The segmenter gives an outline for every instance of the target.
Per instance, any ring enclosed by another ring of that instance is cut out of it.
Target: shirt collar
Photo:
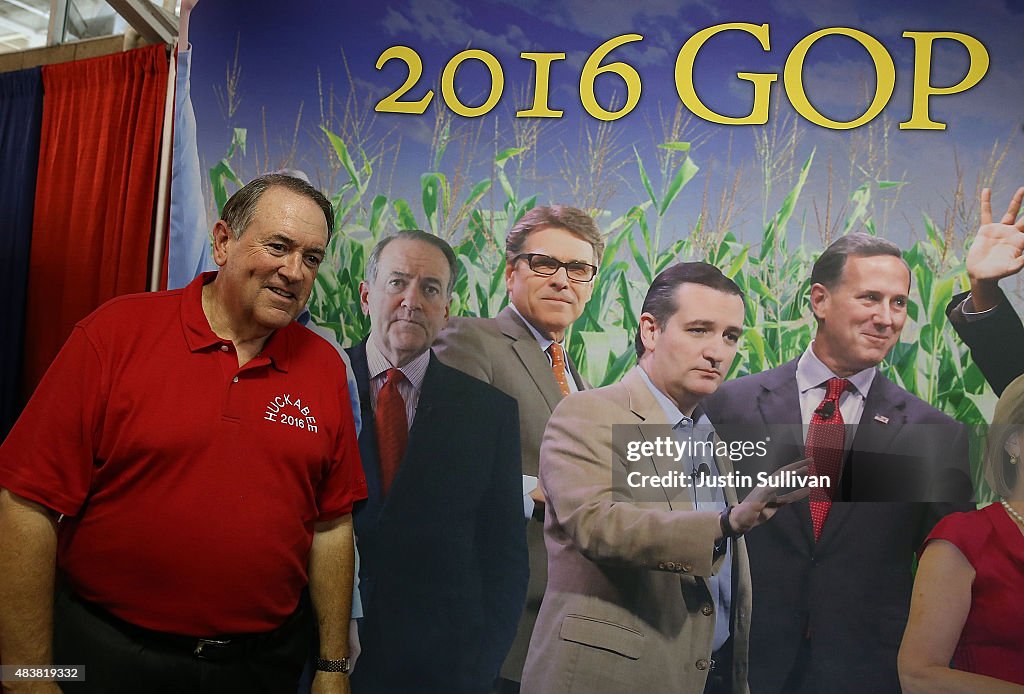
[[[802,395],[812,388],[821,387],[831,378],[837,377],[813,352],[813,340],[799,359],[796,370],[796,379],[799,391]],[[877,367],[869,367],[847,378],[861,396],[866,397],[877,371]]]
[[[417,391],[421,390],[426,371],[429,364],[431,351],[428,349],[408,363],[399,369],[410,383]],[[372,335],[366,342],[367,365],[371,381],[390,369],[395,367],[390,361],[379,349]]]
[[[182,325],[186,342],[191,352],[205,351],[230,342],[219,337],[213,332],[202,306],[202,295],[203,287],[213,281],[218,273],[214,271],[201,273],[183,289],[180,310]],[[271,363],[278,371],[287,372],[289,367],[291,352],[293,330],[303,328],[294,322],[285,327],[274,331],[266,342],[259,356],[247,363],[245,367],[255,367]]]
[[[699,403],[690,416],[684,415],[670,398],[659,390],[653,383],[644,369],[637,366],[642,378],[663,411],[667,420],[675,427],[681,423],[685,426],[693,426],[695,431],[706,428],[710,429],[710,423]]]

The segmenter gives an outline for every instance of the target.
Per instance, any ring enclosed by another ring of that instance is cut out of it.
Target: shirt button
[[[227,352],[229,349],[230,348],[226,345],[221,345],[220,349],[222,350],[220,351]]]
[[[709,603],[706,603],[702,606],[701,611],[704,616],[709,616],[713,614],[714,610],[713,606]]]
[[[688,573],[692,571],[692,565],[690,564],[682,564],[681,569],[684,573]]]
[[[237,383],[239,380],[238,376],[235,376],[232,380],[233,383]]]
[[[666,563],[664,562],[659,562],[658,567],[658,569],[663,570],[667,569],[666,568]]]
[[[701,671],[707,670],[709,666],[709,661],[703,658],[697,660],[695,664],[697,669]]]

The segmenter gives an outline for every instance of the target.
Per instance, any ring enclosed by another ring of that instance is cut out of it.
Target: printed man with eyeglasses
[[[588,388],[565,351],[565,331],[579,318],[592,294],[595,277],[604,248],[604,239],[594,220],[580,209],[557,205],[529,210],[506,237],[506,281],[510,304],[494,318],[453,318],[434,346],[435,353],[449,365],[493,385],[517,400],[519,405],[523,476],[531,575],[524,614],[521,618],[515,641],[503,667],[497,692],[517,692],[530,637],[546,584],[546,555],[543,537],[544,491],[537,485],[539,450],[546,424],[557,403],[567,394]]]

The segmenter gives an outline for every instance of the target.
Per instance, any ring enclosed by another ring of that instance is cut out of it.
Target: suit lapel
[[[563,397],[554,376],[551,367],[534,336],[510,306],[502,310],[495,319],[503,334],[513,340],[512,348],[544,398],[552,412]],[[580,381],[573,367],[569,366],[578,385]]]
[[[904,392],[880,373],[876,373],[868,394],[852,447],[854,463],[857,451],[870,451],[879,452],[889,450],[892,442],[906,422],[906,400]]]
[[[797,360],[766,373],[757,401],[757,407],[771,440],[769,444],[788,450],[798,451],[802,456],[804,448],[799,394],[795,379]],[[803,501],[793,504],[793,513],[777,515],[772,521],[776,530],[782,530],[799,544],[814,544],[813,532],[808,502]],[[778,460],[779,464],[784,465],[796,461],[792,460]]]
[[[362,427],[359,439],[364,474],[367,482],[369,509],[376,509],[379,514],[381,499],[381,488],[374,415],[371,404],[366,344],[365,340],[350,349],[349,354],[354,376],[356,380],[362,418]]]
[[[567,367],[570,375],[574,381],[578,390],[581,391],[589,389],[591,386],[582,377],[577,370],[573,361],[569,355],[568,350],[565,351]]]
[[[450,422],[444,425],[438,423],[446,420],[445,411],[450,403],[459,401],[459,393],[452,389],[453,385],[444,378],[444,367],[431,350],[429,364],[424,377],[414,419],[409,434],[406,452],[384,503],[384,510],[396,504],[400,507],[403,496],[408,493],[421,494],[429,487],[429,478],[442,472],[431,468],[435,458],[431,453],[436,446],[433,442],[437,432],[452,427]]]
[[[433,447],[430,438],[437,429],[438,417],[443,419],[447,398],[458,401],[458,393],[453,393],[450,385],[443,377],[443,367],[431,350],[430,362],[424,378],[413,424],[410,430],[406,452],[386,499],[382,498],[375,420],[371,402],[368,366],[364,341],[349,351],[350,358],[359,394],[363,424],[359,439],[364,473],[367,482],[369,503],[366,509],[374,512],[374,522],[402,496],[406,487],[415,489],[419,486],[416,480],[422,478],[421,468],[430,456],[417,455],[417,451],[430,451]]]
[[[653,441],[657,438],[671,434],[671,423],[668,422],[662,409],[641,376],[637,367],[626,374],[622,382],[628,392],[631,412],[640,420],[637,425],[640,435],[644,441]],[[661,487],[666,502],[672,510],[694,510],[689,493],[684,487]],[[656,475],[662,476],[678,469],[678,464],[670,457],[651,456],[649,459]]]

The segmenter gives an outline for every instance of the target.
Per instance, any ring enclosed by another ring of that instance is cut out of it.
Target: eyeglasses
[[[575,282],[584,283],[591,282],[599,269],[594,265],[578,261],[562,262],[555,258],[540,253],[524,253],[513,257],[513,263],[524,258],[533,272],[543,276],[551,276],[557,273],[561,268],[565,268],[568,279]]]

